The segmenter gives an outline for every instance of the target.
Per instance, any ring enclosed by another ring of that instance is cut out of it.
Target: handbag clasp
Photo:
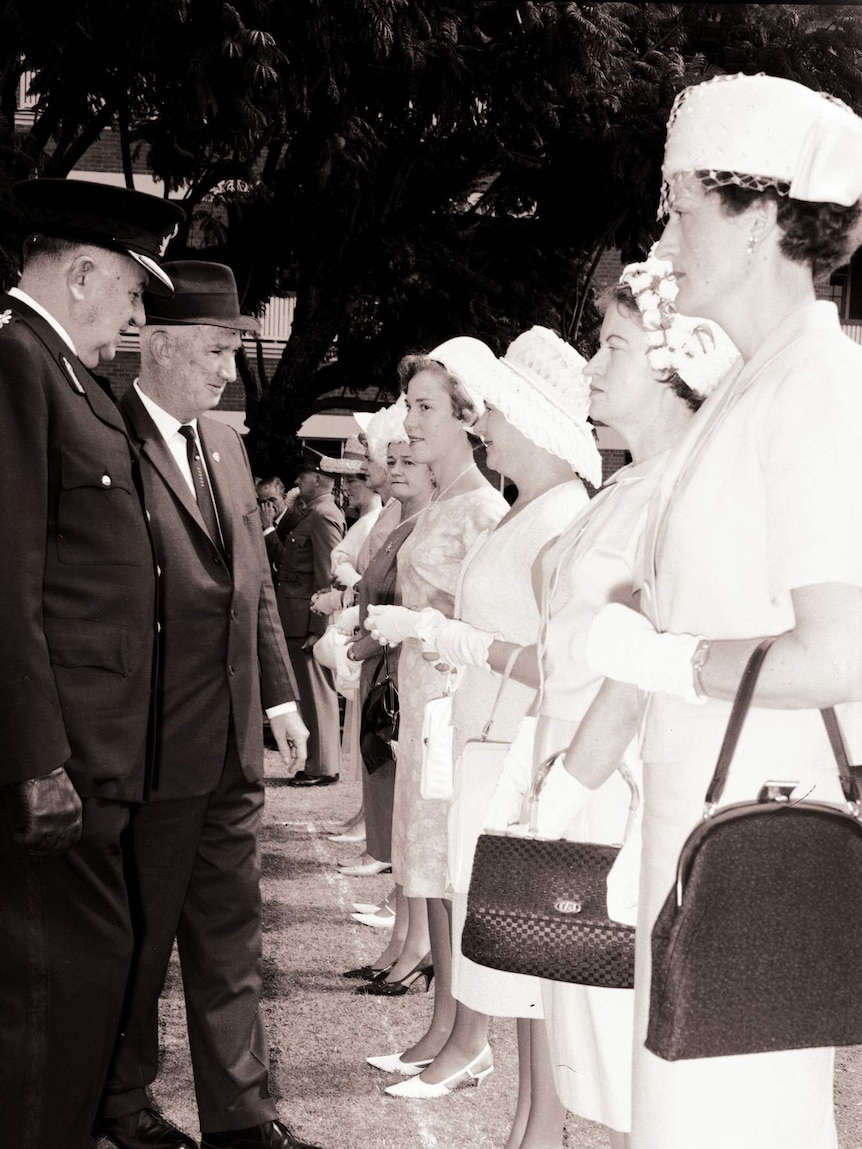
[[[757,802],[770,802],[789,803],[793,792],[798,784],[798,781],[788,781],[766,780],[757,796]]]

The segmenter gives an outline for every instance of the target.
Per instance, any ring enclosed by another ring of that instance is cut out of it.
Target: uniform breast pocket
[[[146,560],[148,545],[142,510],[132,478],[130,455],[120,446],[87,445],[64,445],[60,450],[60,483],[58,512],[57,552],[59,560],[65,564],[115,565],[139,565]]]

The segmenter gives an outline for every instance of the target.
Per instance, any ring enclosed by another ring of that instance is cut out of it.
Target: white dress
[[[527,504],[520,512],[479,539],[463,567],[456,603],[456,616],[483,630],[500,634],[504,640],[523,646],[535,644],[540,618],[532,583],[532,565],[539,551],[565,528],[589,501],[586,489],[578,478],[556,486]],[[469,778],[458,766],[458,756],[466,740],[478,738],[492,711],[503,678],[483,668],[466,667],[453,700],[455,783],[449,826],[450,833],[463,839],[449,844],[465,855],[467,867],[497,778],[489,773],[480,780]],[[466,890],[453,887],[453,947],[452,992],[457,999],[478,1012],[496,1016],[529,1017],[542,1015],[539,980],[479,966],[459,952],[466,907]],[[529,711],[536,691],[511,679],[505,685],[489,736],[490,740],[511,741],[521,718]]]
[[[644,545],[642,609],[661,630],[702,634],[717,639],[781,633],[795,626],[790,590],[833,581],[862,587],[862,489],[858,469],[862,451],[862,349],[842,335],[833,304],[813,303],[799,310],[774,331],[739,374],[722,384],[697,415],[686,441],[672,457],[651,510]],[[812,1049],[666,1063],[643,1046],[648,1016],[651,926],[670,888],[680,847],[699,818],[731,704],[713,700],[697,707],[665,695],[653,695],[647,709],[642,750],[645,775],[644,846],[638,936],[632,1149],[834,1149],[833,1049]],[[777,761],[781,778],[798,777],[816,800],[839,800],[835,768],[818,711],[751,709],[731,769],[723,803],[753,797]],[[852,733],[855,707],[838,707],[840,718]]]
[[[409,638],[402,645],[398,671],[400,715],[392,830],[392,861],[394,882],[403,885],[406,897],[444,898],[447,890],[447,831],[448,801],[423,799],[420,792],[422,723],[425,701],[443,694],[443,677],[422,654],[421,643]],[[509,508],[504,498],[488,483],[477,490],[433,503],[419,518],[413,532],[398,551],[398,587],[403,605],[418,610],[430,605],[452,618],[455,590],[463,561],[479,534],[499,521]]]
[[[543,682],[536,738],[536,764],[568,746],[603,681],[584,663],[585,640],[594,615],[610,601],[632,604],[636,553],[648,503],[667,457],[667,452],[621,469],[599,492],[585,512],[540,556],[542,627],[539,650]],[[631,1119],[631,1056],[634,991],[546,981],[542,985],[545,1017],[557,1092],[568,1110],[621,1132],[629,1131]],[[620,844],[626,834],[632,791],[619,773],[615,773],[595,794],[567,828],[567,839]],[[636,782],[640,781],[640,762],[629,752],[626,763]],[[637,851],[637,837],[628,844]]]

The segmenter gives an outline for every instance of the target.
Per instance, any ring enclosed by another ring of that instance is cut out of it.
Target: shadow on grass
[[[312,858],[305,859],[265,850],[261,855],[262,874],[264,878],[301,878],[320,873],[322,868],[319,860]]]

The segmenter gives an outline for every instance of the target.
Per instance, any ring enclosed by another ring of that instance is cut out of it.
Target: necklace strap
[[[463,470],[440,492],[432,495],[431,502],[437,502],[465,475],[476,466],[475,460],[471,460],[467,467]]]

